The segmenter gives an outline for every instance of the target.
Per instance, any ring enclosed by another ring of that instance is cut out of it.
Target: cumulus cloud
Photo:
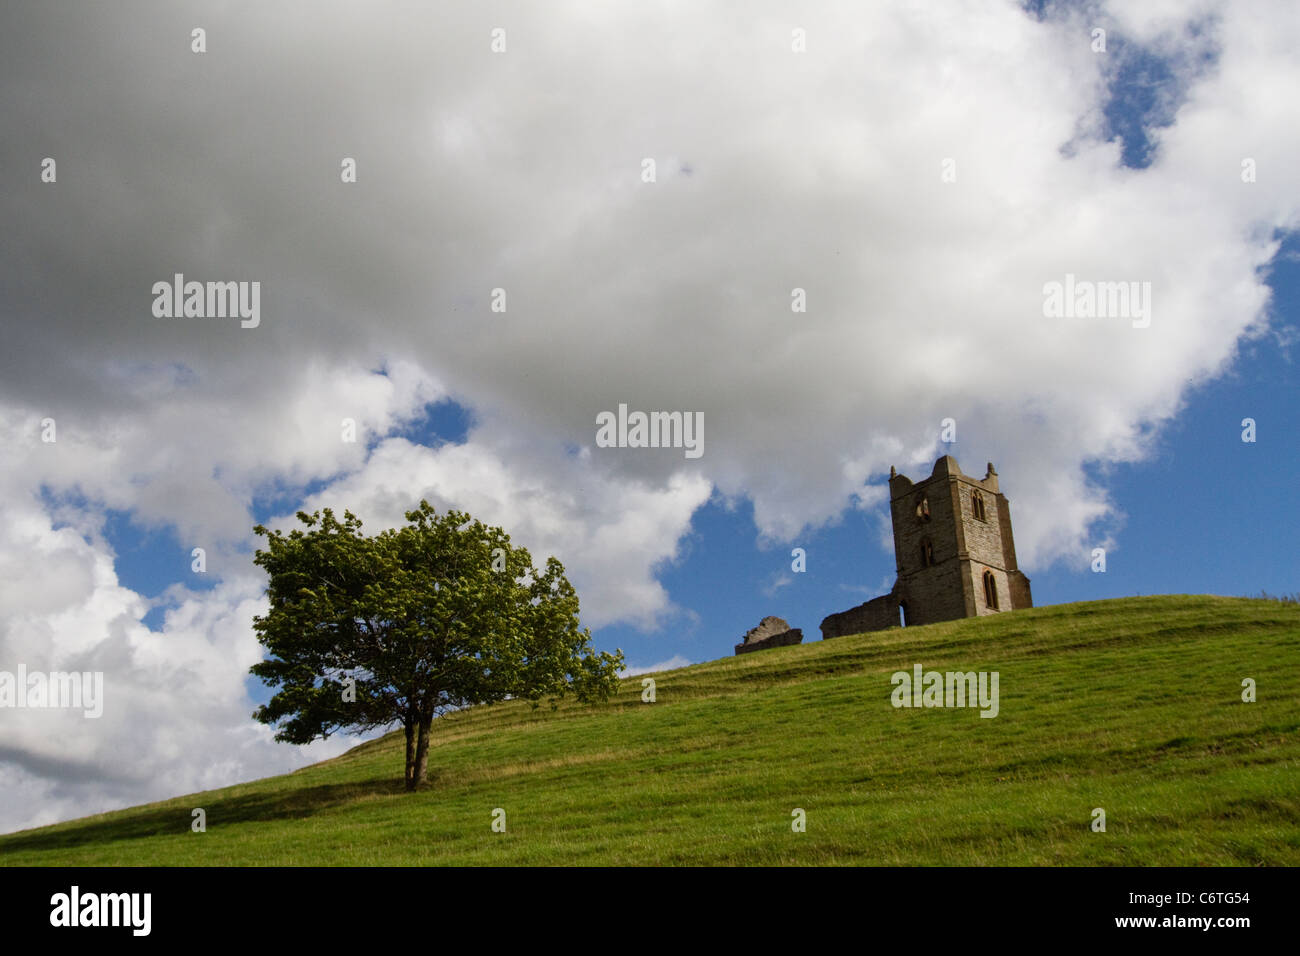
[[[710,493],[752,500],[759,537],[782,542],[851,508],[881,509],[888,466],[919,478],[937,457],[940,421],[956,420],[955,455],[974,473],[990,458],[1009,476],[1021,566],[1079,560],[1122,519],[1089,466],[1143,458],[1192,385],[1222,373],[1243,341],[1265,334],[1269,304],[1262,271],[1299,215],[1291,160],[1300,144],[1287,97],[1300,83],[1295,19],[1286,3],[1051,6],[1042,20],[1000,0],[962,5],[938,19],[922,5],[747,4],[742,16],[694,3],[600,7],[576,3],[314,6],[306,19],[293,7],[12,6],[0,35],[4,249],[0,270],[6,348],[0,356],[5,528],[0,549],[0,661],[99,661],[132,701],[93,726],[66,728],[67,748],[55,752],[30,719],[4,713],[0,755],[19,781],[0,809],[0,827],[142,798],[161,774],[182,790],[286,765],[263,728],[250,727],[243,677],[256,654],[250,623],[260,597],[249,554],[255,500],[352,507],[373,527],[393,523],[421,496],[507,526],[530,550],[560,556],[580,590],[588,623],[656,624],[676,609],[656,577]],[[109,508],[209,549],[215,589],[176,597],[159,632],[142,626],[149,601],[118,583],[102,523]],[[1124,60],[1089,48],[1093,22],[1166,65],[1169,79],[1149,120],[1149,166],[1128,169],[1105,119]],[[154,319],[150,287],[178,272],[195,279],[262,282],[262,324],[248,331],[225,319]],[[700,411],[706,422],[704,453],[594,448],[595,415],[625,402],[633,409]],[[1044,317],[1044,284],[1066,277],[1152,283],[1151,326],[1120,320]],[[448,396],[475,413],[466,442],[426,449],[395,433]],[[189,52],[193,26],[207,29],[208,53]],[[39,181],[44,156],[58,160],[57,183]],[[344,157],[357,160],[357,183],[339,181]],[[358,423],[358,443],[340,441],[342,418]],[[40,441],[42,419],[57,421],[58,443]],[[491,52],[492,28],[506,29],[507,52]],[[793,29],[806,30],[807,52],[791,52]],[[491,311],[494,289],[506,291],[506,312]]]
[[[0,762],[4,763],[5,786],[0,808],[0,830],[44,824],[102,808],[177,795],[278,772],[341,752],[351,742],[333,739],[296,751],[274,744],[271,730],[248,719],[252,706],[243,687],[248,668],[262,656],[249,627],[254,614],[266,611],[260,583],[248,575],[229,577],[211,591],[177,595],[160,632],[140,623],[149,602],[117,581],[111,547],[97,534],[84,535],[71,526],[54,527],[39,500],[5,496],[0,508],[0,607],[0,671],[102,673],[101,715],[86,717],[86,708],[6,708],[0,712]]]
[[[374,449],[364,467],[305,500],[304,510],[332,507],[339,514],[346,508],[361,518],[369,531],[405,524],[404,514],[423,497],[441,511],[459,507],[487,523],[507,528],[514,543],[528,547],[539,567],[552,554],[561,560],[582,601],[582,622],[594,627],[625,620],[652,629],[671,608],[667,594],[652,573],[658,564],[676,557],[677,542],[689,530],[691,514],[709,498],[710,484],[699,475],[673,474],[661,488],[602,476],[590,467],[589,456],[548,457],[540,449],[493,447],[490,436],[472,442],[430,449],[401,438],[389,438]],[[287,515],[272,523],[287,529],[296,523]]]

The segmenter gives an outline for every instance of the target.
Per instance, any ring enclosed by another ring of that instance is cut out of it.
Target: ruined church
[[[1000,492],[998,474],[990,461],[983,480],[963,474],[952,455],[939,458],[929,476],[915,482],[891,469],[889,488],[897,577],[891,592],[826,618],[820,623],[823,639],[903,625],[915,625],[1033,607],[1029,580],[1017,567],[1008,499]]]

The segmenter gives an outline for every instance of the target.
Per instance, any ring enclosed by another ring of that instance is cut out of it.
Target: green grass
[[[0,837],[0,863],[17,865],[767,864],[1002,865],[1300,865],[1300,606],[1270,601],[1198,596],[1161,596],[1064,605],[775,649],[656,674],[657,703],[642,703],[640,677],[627,680],[619,697],[593,708],[567,702],[556,713],[517,702],[472,709],[435,723],[428,788],[412,795],[402,791],[402,735],[394,734],[295,773]],[[1000,715],[982,720],[977,709],[894,709],[889,675],[917,663],[928,669],[1000,671]],[[207,833],[191,833],[191,808],[207,810]],[[1241,681],[1257,681],[1257,703],[1241,702]],[[807,832],[791,832],[792,809],[806,810]],[[1095,807],[1106,811],[1107,833],[1089,829]],[[492,811],[506,810],[507,831],[491,831]]]

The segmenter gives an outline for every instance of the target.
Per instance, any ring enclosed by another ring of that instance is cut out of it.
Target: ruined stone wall
[[[798,628],[794,628],[781,632],[757,640],[745,642],[735,645],[735,654],[737,655],[763,649],[799,644],[802,640],[802,630]]]
[[[896,627],[900,624],[899,597],[892,593],[868,601],[854,608],[827,616],[820,624],[823,639]]]

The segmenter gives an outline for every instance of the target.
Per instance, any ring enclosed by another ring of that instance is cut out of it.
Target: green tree
[[[590,631],[579,626],[579,599],[554,556],[539,570],[526,549],[511,546],[508,534],[456,510],[440,515],[424,500],[406,515],[407,525],[366,537],[359,519],[346,510],[340,522],[331,510],[296,514],[304,526],[287,534],[258,525],[253,531],[267,539],[254,561],[269,574],[269,613],[254,618],[255,631],[269,656],[250,670],[278,692],[252,715],[264,724],[280,724],[276,740],[302,744],[344,729],[364,731],[402,724],[406,740],[406,790],[416,790],[426,777],[430,728],[435,717],[461,707],[512,698],[556,702],[568,692],[583,701],[603,700],[616,691],[624,655],[592,651]]]

